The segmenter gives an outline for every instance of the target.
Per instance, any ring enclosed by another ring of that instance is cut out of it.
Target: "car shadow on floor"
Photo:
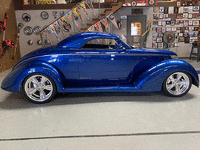
[[[191,100],[195,96],[189,93],[182,97],[169,97],[165,96],[162,92],[142,93],[125,93],[99,92],[95,92],[93,93],[58,93],[53,100],[47,103],[43,104],[36,104],[29,101],[24,98],[24,96],[19,93],[14,93],[8,94],[8,95],[5,99],[0,102],[0,109],[23,109],[39,107],[57,106],[62,105],[72,105],[76,104],[95,103],[118,102],[141,102],[145,103],[149,102],[154,103],[175,102],[180,101]]]

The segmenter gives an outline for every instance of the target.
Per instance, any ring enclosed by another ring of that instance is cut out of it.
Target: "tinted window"
[[[82,48],[93,49],[115,49],[122,48],[122,45],[120,41],[113,39],[93,39],[84,44]]]

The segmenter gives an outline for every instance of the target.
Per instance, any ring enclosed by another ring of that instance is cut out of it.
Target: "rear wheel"
[[[184,95],[187,94],[191,87],[191,80],[192,82],[190,75],[186,74],[188,73],[182,72],[175,72],[171,74],[164,80],[163,85],[163,90],[166,95],[175,97],[179,97]]]
[[[44,74],[36,73],[31,75],[30,75],[25,79],[23,83],[22,90],[24,94],[31,102],[38,103],[45,103],[51,100],[55,95],[57,91],[56,88],[56,86],[54,82],[51,78]]]

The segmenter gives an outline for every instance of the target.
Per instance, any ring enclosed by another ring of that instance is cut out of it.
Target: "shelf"
[[[47,4],[41,5],[37,4],[31,5],[20,5],[19,0],[15,2],[15,10],[42,10],[46,9],[44,10],[49,9],[70,9],[76,5],[77,3],[61,4]],[[100,6],[100,8],[109,8],[111,7],[111,3],[101,3]],[[99,8],[99,3],[93,3],[93,7],[97,9]]]

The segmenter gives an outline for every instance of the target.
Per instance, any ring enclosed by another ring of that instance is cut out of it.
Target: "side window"
[[[121,42],[114,39],[93,39],[84,44],[82,48],[93,49],[117,49],[122,47],[117,47],[121,44],[121,46],[122,46]]]

